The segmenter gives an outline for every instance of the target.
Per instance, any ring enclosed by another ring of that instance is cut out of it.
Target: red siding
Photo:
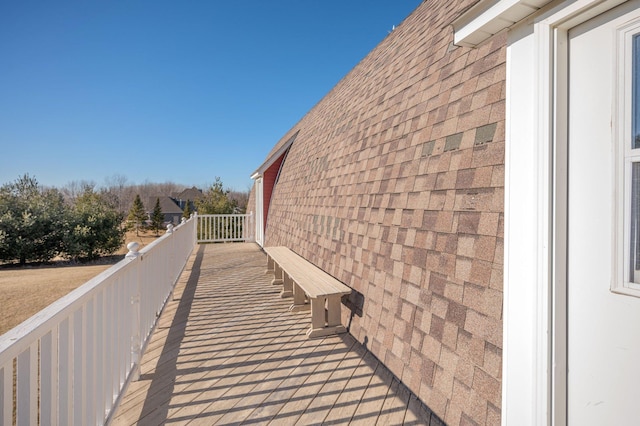
[[[280,167],[285,156],[284,153],[280,158],[273,163],[264,173],[263,178],[263,219],[264,221],[263,226],[266,231],[268,212],[273,190],[275,186],[276,180]]]

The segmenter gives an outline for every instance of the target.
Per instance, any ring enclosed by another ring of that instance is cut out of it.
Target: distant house
[[[190,203],[191,211],[196,211],[195,201],[200,199],[204,197],[202,190],[194,187],[183,190],[183,191],[179,193],[173,193],[171,197],[183,211],[188,201]]]
[[[192,213],[196,211],[195,201],[203,197],[202,190],[195,187],[193,187],[180,192],[172,193],[171,196],[159,195],[150,197],[147,205],[149,217],[151,217],[157,199],[159,199],[162,212],[164,215],[164,223],[166,224],[171,223],[175,225],[180,223],[187,202],[189,202]]]
[[[171,223],[175,225],[179,224],[181,220],[183,214],[183,210],[177,203],[173,198],[166,196],[158,196],[150,197],[148,202],[146,205],[148,209],[149,218],[151,216],[157,200],[159,200],[161,209],[164,216],[164,223],[166,224]]]

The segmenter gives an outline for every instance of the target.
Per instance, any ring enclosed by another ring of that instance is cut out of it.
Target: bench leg
[[[274,263],[275,263],[272,258],[268,255],[267,256],[267,265],[266,269],[265,274],[269,274],[274,273]]]
[[[332,296],[329,296],[327,302],[327,327],[342,327],[341,320],[341,297],[336,295]]]
[[[294,282],[293,285],[293,294],[294,302],[288,310],[292,312],[297,312],[310,309],[310,305],[306,303],[306,296],[303,290],[298,284]]]
[[[310,299],[311,305],[311,329],[314,330],[320,329],[324,329],[326,324],[325,319],[325,303],[326,299],[323,297],[318,297]]]
[[[315,299],[311,299],[311,308],[312,322],[311,327],[306,333],[309,338],[321,337],[333,334],[343,333],[346,332],[346,328],[341,325],[340,312],[340,298],[334,296],[328,298],[320,297]],[[327,303],[327,311],[325,311],[325,300]]]
[[[282,269],[280,266],[274,263],[274,278],[271,283],[273,285],[279,285],[283,284],[283,277],[284,273]]]
[[[280,294],[281,298],[284,298],[293,296],[293,284],[292,280],[287,274],[283,272],[283,289]]]

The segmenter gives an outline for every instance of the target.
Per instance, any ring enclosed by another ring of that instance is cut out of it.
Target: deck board
[[[324,424],[430,424],[431,412],[369,352],[348,334],[309,339],[304,335],[310,324],[309,312],[292,313],[287,310],[292,301],[279,296],[279,287],[270,284],[271,277],[264,274],[265,255],[256,244],[201,244],[191,258],[161,316],[141,362],[140,379],[130,385],[113,419],[112,425],[221,425],[240,424],[263,425]]]

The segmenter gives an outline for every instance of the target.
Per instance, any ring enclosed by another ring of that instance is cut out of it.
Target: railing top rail
[[[40,338],[51,330],[51,324],[60,322],[92,296],[98,287],[116,275],[130,267],[131,263],[130,259],[125,258],[64,296],[7,332],[0,336],[0,366],[15,357],[35,340]],[[165,234],[154,241],[139,252],[143,254],[148,252],[168,238],[172,234]]]
[[[139,251],[142,255],[150,251],[155,247],[161,244],[165,240],[171,237],[172,233],[167,232],[154,240]],[[180,232],[179,229],[183,227],[188,221],[195,220],[191,218],[186,222],[182,223],[173,228],[173,232]]]
[[[37,313],[17,326],[0,336],[0,366],[15,357],[35,340],[40,338],[52,329],[51,324],[59,322],[90,297],[97,287],[115,275],[129,267],[131,263],[129,259],[124,259],[96,276]]]
[[[196,216],[201,217],[240,217],[251,216],[251,213],[247,213],[249,214],[199,214]]]

